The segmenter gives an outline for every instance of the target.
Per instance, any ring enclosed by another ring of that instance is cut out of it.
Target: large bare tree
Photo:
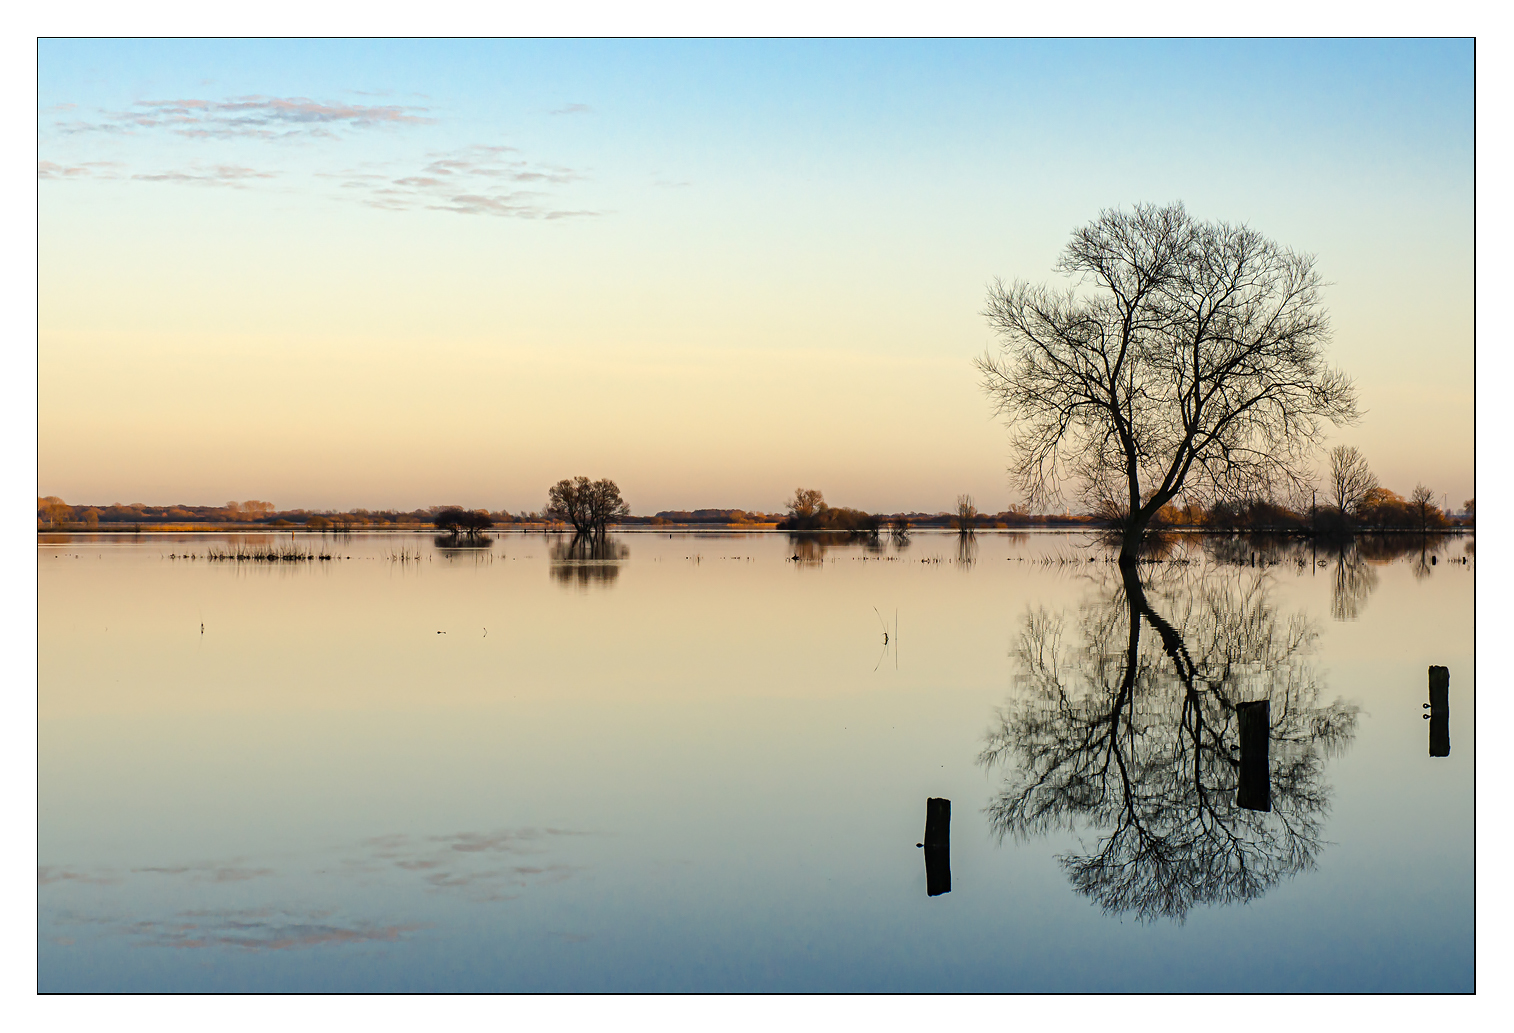
[[[1377,478],[1371,471],[1365,458],[1359,450],[1353,446],[1339,445],[1330,451],[1330,475],[1329,489],[1336,508],[1342,513],[1356,514],[1379,486]]]
[[[1146,527],[1159,509],[1181,493],[1200,501],[1242,498],[1294,486],[1327,425],[1351,422],[1358,416],[1352,383],[1322,357],[1330,335],[1312,257],[1283,248],[1247,226],[1196,221],[1180,204],[1105,211],[1074,234],[1056,268],[1075,281],[1068,289],[995,281],[984,313],[1001,340],[1000,349],[977,360],[984,388],[1010,427],[1014,475],[1034,503],[1060,497],[1064,484],[1075,484],[1095,508],[1112,514],[1122,529],[1121,564],[1133,564]]]

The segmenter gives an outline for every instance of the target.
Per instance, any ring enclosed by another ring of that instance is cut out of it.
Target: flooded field
[[[1473,988],[1473,539],[1365,540],[1344,551],[1218,537],[1177,541],[1129,579],[1102,545],[1081,534],[915,534],[905,541],[645,532],[578,544],[563,536],[498,534],[484,546],[417,535],[44,536],[39,543],[39,988],[44,991],[304,990],[1469,991]]]

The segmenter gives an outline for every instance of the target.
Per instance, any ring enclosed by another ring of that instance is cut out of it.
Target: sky
[[[283,508],[410,508],[447,503],[516,511],[541,509],[551,483],[576,474],[616,479],[635,513],[717,506],[776,512],[796,486],[820,488],[830,503],[884,512],[947,509],[966,491],[988,512],[1017,503],[1004,435],[971,362],[995,343],[981,312],[994,277],[1061,283],[1052,267],[1071,232],[1106,208],[1181,200],[1197,218],[1248,223],[1282,245],[1315,255],[1334,331],[1330,359],[1354,378],[1365,417],[1329,440],[1360,447],[1385,486],[1404,494],[1423,481],[1458,509],[1473,489],[1473,74],[1471,41],[197,41],[41,40],[38,52],[38,491],[76,502],[215,503],[264,498]]]

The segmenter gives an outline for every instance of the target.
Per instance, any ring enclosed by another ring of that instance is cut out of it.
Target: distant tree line
[[[271,503],[253,500],[221,506],[124,504],[96,505],[70,505],[58,496],[38,497],[38,529],[89,529],[170,524],[251,525],[279,528],[303,527],[310,530],[339,531],[366,528],[434,526],[439,515],[453,511],[483,515],[492,525],[549,522],[553,518],[539,513],[476,510],[456,505],[439,505],[407,511],[355,509],[347,511],[332,510],[278,509]]]
[[[1022,505],[991,514],[979,512],[971,495],[958,496],[955,511],[878,513],[828,504],[820,490],[797,488],[781,514],[717,508],[659,512],[653,517],[633,517],[613,480],[580,477],[561,480],[549,490],[547,504],[541,512],[471,509],[457,505],[441,505],[407,511],[355,509],[350,511],[279,510],[271,502],[251,500],[218,506],[123,504],[73,506],[57,496],[38,497],[37,517],[39,530],[119,529],[168,524],[247,525],[338,532],[356,529],[434,527],[448,534],[477,536],[492,526],[565,524],[581,535],[603,536],[609,524],[772,525],[786,531],[824,531],[877,536],[884,529],[939,528],[968,532],[976,529],[1095,526],[1111,522],[1110,514],[1032,514]],[[1207,506],[1175,501],[1157,508],[1150,523],[1155,528],[1183,528],[1225,531],[1271,531],[1347,537],[1357,532],[1426,531],[1475,526],[1475,499],[1466,499],[1459,514],[1436,504],[1436,492],[1419,483],[1407,498],[1380,485],[1359,450],[1341,445],[1330,453],[1329,466],[1316,489],[1296,493],[1288,502],[1263,497],[1216,501]]]
[[[1475,526],[1473,500],[1467,500],[1463,514],[1449,513],[1433,503],[1430,491],[1426,489],[1408,499],[1388,489],[1376,487],[1351,511],[1342,511],[1330,505],[1292,507],[1264,499],[1217,503],[1209,508],[1168,506],[1159,511],[1153,522],[1156,527],[1185,527],[1243,531],[1255,530],[1290,531],[1346,536],[1359,532],[1430,531]]]
[[[659,511],[649,522],[655,524],[699,524],[703,523],[716,524],[758,524],[775,523],[784,519],[783,514],[770,514],[746,511],[739,509],[699,509],[690,511]]]
[[[1330,451],[1322,486],[1308,490],[1307,497],[1298,492],[1292,505],[1265,499],[1219,502],[1200,512],[1191,506],[1180,509],[1167,505],[1157,516],[1157,525],[1206,527],[1229,530],[1259,529],[1297,531],[1328,537],[1348,537],[1358,532],[1404,531],[1430,531],[1475,525],[1475,499],[1465,499],[1461,513],[1448,512],[1436,502],[1437,492],[1419,482],[1407,498],[1381,485],[1361,452],[1356,447],[1341,445]]]

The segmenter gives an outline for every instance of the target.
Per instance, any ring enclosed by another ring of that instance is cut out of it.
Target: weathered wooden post
[[[1449,669],[1443,666],[1431,665],[1428,670],[1429,690],[1429,756],[1434,757],[1448,757],[1450,752],[1449,731]]]
[[[1270,811],[1270,700],[1239,703],[1236,708],[1240,751],[1239,780],[1236,802],[1239,807],[1259,811]]]
[[[950,800],[928,797],[924,844],[928,896],[934,896],[950,892],[951,886],[949,842],[950,816]]]

